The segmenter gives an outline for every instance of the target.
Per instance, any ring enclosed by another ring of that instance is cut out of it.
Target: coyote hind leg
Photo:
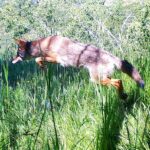
[[[107,85],[107,86],[111,85],[117,89],[118,94],[121,99],[126,99],[127,98],[127,94],[123,92],[125,91],[124,90],[122,82],[120,79],[112,79],[108,77],[106,77],[102,79],[100,79],[98,72],[94,71],[92,72],[90,72],[90,77],[92,82],[94,82],[98,84]]]
[[[111,81],[111,85],[115,87],[117,90],[120,98],[122,99],[126,99],[127,98],[127,94],[125,93],[124,92],[123,83],[122,85],[122,80],[118,79],[110,79]]]

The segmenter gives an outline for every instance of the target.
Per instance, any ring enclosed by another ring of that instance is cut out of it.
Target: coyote
[[[63,66],[84,67],[88,69],[91,81],[99,84],[100,83],[103,85],[110,85],[114,86],[117,90],[120,98],[125,99],[127,98],[127,94],[124,91],[123,87],[122,80],[118,79],[113,79],[112,80],[111,75],[115,69],[118,69],[130,76],[141,88],[144,88],[144,82],[141,77],[139,73],[129,62],[125,60],[121,60],[121,59],[102,49],[96,47],[96,46],[89,44],[85,44],[69,39],[70,38],[55,35],[33,41],[28,41],[20,39],[17,39],[16,42],[18,44],[18,48],[17,55],[12,62],[14,64],[18,62],[26,59],[35,58],[36,63],[41,67],[43,67],[43,62],[45,61],[53,63],[59,63]]]

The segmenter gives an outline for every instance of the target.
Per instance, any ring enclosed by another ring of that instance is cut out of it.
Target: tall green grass
[[[30,150],[48,150],[50,149],[59,150],[146,150],[150,149],[150,49],[150,30],[149,0],[141,1],[126,5],[121,1],[116,1],[113,5],[108,7],[98,1],[59,1],[55,0],[51,1],[45,0],[33,5],[31,1],[16,1],[14,0],[9,3],[4,1],[0,6],[0,28],[1,26],[0,45],[0,149],[5,150],[9,149]],[[145,86],[144,90],[138,88],[133,80],[123,73],[118,72],[113,75],[114,78],[118,78],[123,80],[124,87],[129,97],[124,101],[119,99],[115,89],[111,86],[107,87],[100,85],[96,85],[90,82],[88,73],[86,69],[65,68],[55,64],[47,64],[47,70],[40,70],[33,60],[23,62],[13,65],[10,60],[13,55],[13,50],[17,49],[12,37],[21,37],[34,40],[44,36],[56,33],[70,37],[86,43],[92,43],[102,48],[109,50],[121,58],[129,60],[139,71],[145,82]]]
[[[9,62],[5,60],[1,61],[1,70],[2,74],[0,86],[1,91],[0,110],[0,149],[62,149],[66,150],[83,149],[111,150],[118,149],[149,149],[150,145],[150,119],[149,121],[150,88],[149,69],[150,63],[146,57],[136,64],[136,66],[139,70],[144,78],[146,85],[144,90],[139,89],[133,81],[124,74],[116,73],[114,77],[123,79],[124,83],[125,89],[129,96],[126,101],[119,99],[115,90],[113,87],[104,87],[101,85],[96,85],[90,82],[87,71],[83,69],[68,68],[64,68],[58,65],[47,64],[47,68],[45,71],[38,68],[33,61],[28,61],[13,65]],[[144,64],[144,68],[140,67]]]

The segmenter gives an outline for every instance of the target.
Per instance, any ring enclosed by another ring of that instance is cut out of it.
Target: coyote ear
[[[22,39],[18,39],[14,38],[16,44],[21,45],[26,42],[26,41]]]
[[[20,40],[15,38],[14,37],[15,43],[19,45],[20,44]]]

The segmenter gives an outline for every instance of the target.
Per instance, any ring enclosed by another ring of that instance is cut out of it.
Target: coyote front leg
[[[44,59],[43,57],[37,57],[35,60],[38,65],[42,68],[44,67],[43,63],[41,63],[45,60]]]
[[[44,66],[43,62],[45,61],[55,63],[57,63],[56,58],[57,57],[37,57],[35,60],[38,65],[43,68]]]

